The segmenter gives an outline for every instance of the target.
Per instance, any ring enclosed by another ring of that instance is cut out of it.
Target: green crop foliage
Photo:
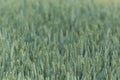
[[[120,80],[120,9],[120,5],[113,3],[100,3],[95,0],[38,0],[0,0],[0,80]]]

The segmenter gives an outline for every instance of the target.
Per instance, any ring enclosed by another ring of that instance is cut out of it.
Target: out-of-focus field
[[[120,6],[118,5],[119,1],[98,0],[0,0],[0,80],[120,80]]]
[[[108,4],[109,3],[113,3],[118,5],[119,3],[120,5],[120,0],[93,0],[99,3]]]

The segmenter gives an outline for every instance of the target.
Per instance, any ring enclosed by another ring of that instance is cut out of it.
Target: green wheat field
[[[102,3],[96,0],[0,0],[0,80],[120,80],[120,6],[112,2]]]

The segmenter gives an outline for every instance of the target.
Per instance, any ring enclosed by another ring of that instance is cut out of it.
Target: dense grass
[[[68,0],[54,0],[56,1],[50,0],[51,1],[43,0],[0,0],[0,80],[120,80],[120,10],[120,6],[113,4],[100,4],[92,1]]]

